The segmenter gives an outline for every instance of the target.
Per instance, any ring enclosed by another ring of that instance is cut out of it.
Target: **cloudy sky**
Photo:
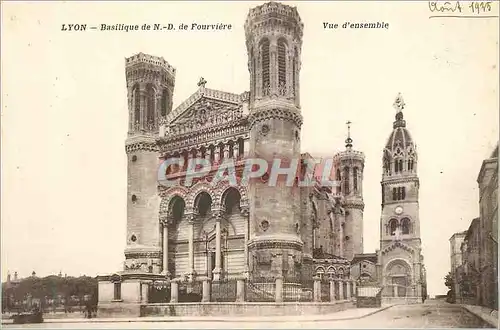
[[[243,25],[249,8],[261,4],[256,2],[130,3],[109,2],[93,3],[53,2],[38,3],[2,2],[2,9],[2,204],[2,280],[9,270],[26,277],[34,270],[41,276],[62,272],[71,275],[107,273],[121,269],[125,242],[126,208],[126,157],[124,147],[128,119],[124,67],[124,58],[139,52],[162,56],[177,69],[174,107],[197,90],[197,82],[201,75],[208,81],[207,87],[237,93],[250,89]],[[346,131],[345,122],[351,119],[354,147],[366,154],[364,232],[365,252],[373,252],[379,244],[381,158],[383,147],[391,131],[395,113],[392,103],[400,91],[406,101],[405,118],[418,147],[419,157],[421,231],[430,295],[445,293],[443,279],[450,267],[449,238],[454,232],[466,230],[471,220],[478,215],[478,192],[476,180],[482,160],[488,156],[498,140],[498,19],[430,19],[427,2],[338,2],[295,2],[305,26],[302,54],[301,91],[302,110],[305,120],[302,130],[302,150],[319,154],[333,154],[343,148]],[[100,32],[61,32],[62,23],[111,24],[195,23],[232,24],[233,30],[214,32],[178,31]],[[388,22],[390,28],[377,30],[325,30],[322,22],[347,22]]]

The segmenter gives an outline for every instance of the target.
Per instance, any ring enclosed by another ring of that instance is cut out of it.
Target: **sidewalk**
[[[490,324],[493,328],[498,328],[498,311],[486,307],[474,305],[468,305],[462,304],[461,306],[468,311],[476,316],[480,318],[484,321]]]
[[[283,316],[272,316],[260,317],[256,316],[250,317],[226,317],[216,316],[218,317],[206,316],[164,317],[145,317],[123,318],[100,318],[86,319],[82,318],[64,319],[44,319],[44,323],[86,323],[131,322],[234,322],[266,322],[270,323],[275,322],[304,322],[335,321],[360,319],[387,309],[394,305],[389,305],[378,308],[353,308],[335,313],[322,315],[305,315]],[[12,320],[2,320],[2,324],[12,324]]]

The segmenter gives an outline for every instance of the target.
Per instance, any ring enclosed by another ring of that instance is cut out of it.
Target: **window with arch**
[[[391,236],[394,236],[398,226],[398,222],[397,219],[391,219],[389,222],[388,229],[389,227],[389,232]]]
[[[213,163],[215,159],[215,147],[214,145],[210,145],[209,148],[210,158],[210,162]]]
[[[133,92],[134,112],[134,125],[139,122],[140,122],[140,91],[139,84],[136,84],[133,88]]]
[[[154,121],[155,101],[155,91],[152,84],[148,84],[146,88],[146,121],[148,125],[153,123]]]
[[[415,160],[412,159],[408,160],[408,169],[409,171],[413,171],[414,167],[414,161]]]
[[[169,96],[168,91],[167,89],[163,89],[162,93],[161,102],[161,109],[160,113],[162,117],[165,117],[167,113],[168,106],[169,100]]]
[[[219,149],[219,159],[222,160],[224,159],[224,144],[222,143],[220,143],[218,147]]]
[[[283,89],[286,85],[286,56],[287,44],[285,39],[281,37],[278,41],[278,85],[280,88],[280,92],[282,92],[282,87]]]
[[[393,189],[393,200],[404,200],[406,197],[406,188],[404,187],[396,187],[394,188]]]
[[[343,177],[344,188],[343,190],[345,195],[349,194],[349,172],[350,172],[348,167],[347,166],[344,170],[344,179]]]
[[[244,149],[244,140],[241,138],[239,138],[238,141],[238,158],[242,158],[244,155],[245,150]]]
[[[234,153],[234,143],[235,142],[231,141],[229,143],[229,158],[233,158],[235,156]]]
[[[256,90],[256,60],[253,47],[252,47],[250,51],[250,55],[252,59],[251,62],[251,81],[252,85],[251,92],[254,94]]]
[[[293,91],[296,96],[297,73],[298,67],[298,52],[297,48],[295,48],[294,53],[292,73],[292,77]]]
[[[201,192],[196,198],[196,205],[198,213],[201,217],[205,217],[206,216],[210,213],[212,204],[212,199],[209,194],[205,192]]]
[[[231,187],[226,190],[224,194],[224,203],[225,211],[227,215],[237,214],[239,211],[241,196],[238,190],[233,187]]]
[[[355,167],[353,169],[353,188],[355,193],[359,192],[358,191],[358,169],[359,168]]]
[[[262,72],[262,83],[263,95],[269,95],[270,89],[269,91],[270,85],[270,43],[268,39],[266,38],[261,41],[260,46],[260,52]]]
[[[406,218],[404,218],[401,220],[401,224],[402,234],[405,235],[410,234],[411,232],[411,224],[410,219]]]

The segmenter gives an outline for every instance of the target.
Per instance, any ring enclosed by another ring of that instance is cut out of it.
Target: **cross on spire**
[[[352,144],[353,140],[351,139],[350,132],[350,126],[352,123],[351,121],[347,121],[346,124],[348,129],[348,133],[346,141],[345,139],[346,147],[347,149],[351,149],[352,148]]]
[[[203,87],[204,88],[206,83],[208,82],[202,77],[200,77],[200,79],[197,85],[200,87]]]

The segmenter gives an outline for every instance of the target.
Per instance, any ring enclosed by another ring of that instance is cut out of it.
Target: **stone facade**
[[[467,231],[453,235],[451,239],[452,276],[454,276],[456,301],[458,302],[488,307],[494,309],[498,309],[498,143],[491,156],[483,161],[477,180],[479,187],[479,199],[480,217],[473,219]],[[461,241],[459,253],[456,248]]]
[[[462,245],[464,241],[467,234],[467,230],[463,232],[456,233],[449,239],[450,243],[450,262],[451,268],[450,273],[453,280],[454,287],[453,289],[456,299],[460,299],[461,292],[459,284],[463,270],[462,268],[463,260]]]
[[[340,184],[335,187],[324,187],[319,179],[325,164],[316,165],[311,175],[306,169],[312,155],[301,152],[301,126],[305,119],[300,104],[300,77],[303,25],[296,8],[271,1],[250,10],[245,25],[250,90],[237,94],[206,88],[207,81],[201,77],[196,91],[176,108],[172,109],[176,70],[162,58],[140,53],[127,59],[125,67],[128,93],[129,123],[126,150],[128,159],[127,244],[123,269],[115,274],[98,277],[100,306],[121,302],[126,306],[149,303],[152,286],[163,285],[171,288],[170,302],[177,303],[179,286],[187,286],[189,292],[202,282],[203,302],[208,300],[210,286],[231,279],[238,279],[238,297],[241,297],[241,281],[260,284],[269,280],[286,292],[314,281],[313,293],[315,302],[349,299],[356,293],[356,281],[363,279],[378,283],[390,296],[419,298],[425,282],[418,213],[418,180],[416,151],[402,115],[402,98],[398,97],[396,104],[398,111],[393,131],[384,150],[382,190],[381,246],[374,254],[363,254],[363,179],[365,155],[353,148],[349,121],[345,150],[333,155],[330,177]],[[298,168],[286,170],[295,184],[290,186],[278,179],[275,187],[268,184],[274,174],[269,172],[254,181],[241,182],[246,158],[258,158],[273,161],[300,160]],[[204,177],[188,175],[192,159],[205,159]],[[235,182],[219,176],[221,168],[226,168]],[[176,184],[166,187],[158,181],[160,176]],[[302,181],[314,182],[313,186],[299,186]],[[276,302],[281,300],[281,290],[276,289]]]
[[[481,273],[480,300],[478,304],[498,310],[498,144],[489,158],[483,161],[477,180],[479,187],[480,222],[479,226],[480,234],[480,269]]]

